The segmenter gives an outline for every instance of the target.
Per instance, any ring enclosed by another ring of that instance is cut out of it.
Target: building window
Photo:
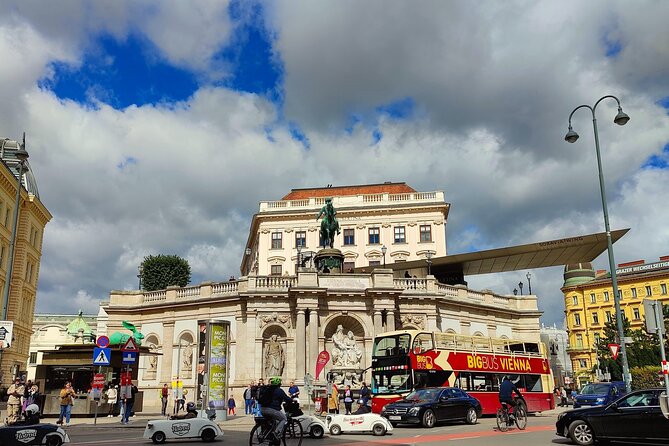
[[[638,307],[634,307],[636,308],[633,308],[633,312],[634,320],[639,320],[640,318],[640,311]]]
[[[355,245],[355,230],[353,229],[344,229],[343,232],[343,240],[344,240],[343,244],[346,245]]]
[[[662,283],[661,285],[660,283],[661,290],[661,294],[666,295],[667,293],[667,288],[666,284]]]
[[[282,266],[280,265],[271,265],[271,275],[279,275],[279,277],[282,273]]]
[[[355,267],[355,262],[345,262],[347,261],[343,262],[343,271],[347,273],[352,271]]]
[[[576,344],[577,348],[582,348],[583,346],[583,338],[582,334],[577,334],[576,337]]]
[[[295,234],[295,248],[299,247],[303,248],[306,247],[306,232],[304,231],[297,231]]]
[[[369,261],[369,266],[371,267],[375,267],[380,266],[381,261]]]
[[[579,359],[579,365],[580,369],[587,369],[587,360],[583,359]]]
[[[605,313],[606,317],[606,320],[609,324],[612,320],[611,312],[610,311],[606,311]]]
[[[598,313],[597,312],[593,312],[592,315],[593,323],[594,325],[598,325],[599,323]]]
[[[369,236],[369,244],[379,244],[380,242],[380,229],[377,227],[371,227],[373,228],[369,228],[368,232]]]
[[[599,333],[594,333],[594,338],[595,346],[597,346],[600,342],[600,340],[601,338]]]
[[[8,205],[5,209],[4,226],[10,229],[8,225],[9,225],[10,209]]]
[[[636,298],[637,296],[637,292],[636,288],[631,288],[631,292],[632,298]]]
[[[4,268],[5,251],[5,247],[3,244],[0,248],[0,268]]]
[[[394,243],[404,243],[406,242],[405,233],[405,227],[403,226],[396,226],[394,229]]]
[[[271,249],[281,249],[282,247],[282,233],[280,232],[273,232],[271,236],[272,240],[271,245]]]
[[[652,296],[652,293],[651,286],[645,286],[646,294],[646,296]]]
[[[420,225],[420,242],[432,242],[431,231],[431,225]]]
[[[31,364],[36,364],[37,362],[37,352],[32,352],[30,353],[29,362]]]
[[[578,298],[577,296],[573,296],[572,299],[572,304],[574,305],[578,305]]]
[[[592,303],[596,303],[596,295],[593,293],[591,293],[590,296],[590,302]]]
[[[609,293],[608,291],[604,291],[604,302],[609,302]]]
[[[578,326],[582,325],[581,324],[581,318],[579,313],[575,313],[574,316],[575,325]]]

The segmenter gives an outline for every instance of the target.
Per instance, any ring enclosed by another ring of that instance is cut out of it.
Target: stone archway
[[[366,333],[363,324],[355,317],[348,315],[339,315],[330,319],[324,328],[325,348],[330,354],[330,368],[335,369],[339,368],[360,370],[366,367],[367,359],[365,354],[366,350],[366,343],[365,339]]]
[[[262,374],[267,380],[272,376],[284,376],[286,367],[287,341],[287,334],[285,328],[278,324],[268,324],[262,332]]]

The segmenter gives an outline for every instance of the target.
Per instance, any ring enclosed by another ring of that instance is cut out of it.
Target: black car
[[[421,424],[425,427],[431,428],[439,421],[455,421],[462,420],[470,424],[475,424],[482,411],[480,402],[460,389],[447,387],[441,388],[422,388],[414,391],[401,400],[386,405],[380,414],[389,420],[393,426],[400,423]]]
[[[591,445],[597,441],[617,440],[638,443],[660,443],[665,444],[669,442],[669,420],[664,417],[661,411],[659,398],[664,389],[645,389],[632,392],[605,406],[599,406],[569,410],[560,414],[556,423],[556,430],[558,435],[570,438],[575,443],[582,446]]]

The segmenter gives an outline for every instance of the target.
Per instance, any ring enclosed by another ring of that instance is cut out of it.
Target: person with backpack
[[[260,405],[260,411],[263,417],[273,421],[275,437],[272,445],[280,445],[280,440],[283,429],[287,421],[286,415],[281,411],[282,407],[282,403],[291,403],[292,399],[281,389],[281,377],[276,376],[269,378],[269,385],[260,387],[258,391],[258,401]]]
[[[249,384],[243,395],[245,407],[245,415],[249,415],[252,414],[253,408],[253,393],[252,384]]]

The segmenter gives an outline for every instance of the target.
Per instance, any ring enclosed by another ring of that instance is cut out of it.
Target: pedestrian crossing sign
[[[111,357],[111,348],[103,348],[95,347],[93,354],[93,365],[109,365]]]

